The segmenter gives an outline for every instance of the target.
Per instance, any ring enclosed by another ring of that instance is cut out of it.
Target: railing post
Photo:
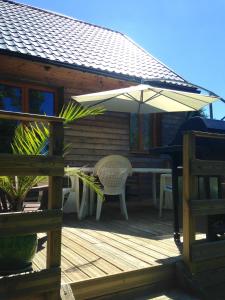
[[[195,240],[195,220],[191,213],[190,206],[190,200],[196,199],[197,193],[197,180],[196,176],[191,176],[190,164],[191,160],[195,158],[195,154],[196,142],[194,134],[189,132],[184,134],[183,143],[183,258],[185,262],[189,267],[191,271],[193,271],[191,263],[191,246]]]
[[[47,242],[47,268],[60,267],[61,263],[61,227],[60,229],[54,230],[47,232],[48,241]],[[49,186],[48,205],[48,209],[62,209],[62,186],[63,178],[59,176],[49,176]],[[63,152],[63,142],[64,136],[63,127],[63,123],[59,123],[53,122],[55,123],[50,123],[50,133],[49,154],[51,155],[62,156]],[[59,299],[60,295],[55,293],[48,295],[48,299]]]

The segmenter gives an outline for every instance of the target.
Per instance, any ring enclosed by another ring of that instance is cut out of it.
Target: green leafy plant
[[[33,122],[26,124],[20,123],[16,128],[12,143],[11,144],[11,148],[14,155],[48,155],[48,143],[50,134],[48,126],[43,123],[37,123]],[[43,176],[0,176],[0,188],[6,193],[10,211],[19,211],[23,210],[24,202],[28,192],[44,178]],[[64,119],[64,125],[82,118],[103,114],[105,110],[102,108],[84,108],[71,101],[66,106],[65,104],[58,116]],[[78,176],[81,180],[103,198],[103,195],[99,186],[94,177],[83,173],[82,170],[77,170],[70,172],[70,175]],[[69,146],[65,145],[64,153],[68,152]]]

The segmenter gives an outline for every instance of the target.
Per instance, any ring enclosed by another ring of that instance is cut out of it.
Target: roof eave
[[[34,56],[27,54],[23,54],[18,52],[14,52],[6,49],[0,49],[0,54],[7,55],[24,59],[31,61],[36,62],[44,63],[60,67],[64,67],[66,68],[89,73],[106,77],[114,78],[114,79],[133,82],[138,83],[142,83],[144,78],[132,76],[119,73],[106,71],[107,70],[102,70],[84,66],[80,66],[75,64],[71,64],[63,62],[50,60],[50,59]],[[154,85],[158,86],[159,83],[161,87],[171,87],[175,88],[175,85],[171,83],[160,82],[160,80],[166,80],[162,78],[158,78],[159,82],[157,84],[157,79],[151,82],[153,83],[154,81]],[[194,89],[190,87],[186,86],[180,86],[176,88],[179,89],[183,91],[193,91]]]
[[[111,72],[93,68],[91,67],[81,66],[74,64],[67,63],[58,61],[54,61],[49,59],[30,55],[28,54],[24,54],[17,52],[9,51],[11,50],[0,49],[0,54],[7,55],[24,59],[36,62],[46,63],[52,65],[60,67],[65,67],[67,68],[90,73],[103,76],[110,77],[121,80],[138,82],[139,83],[141,82],[141,78],[136,77],[122,74],[120,73]]]

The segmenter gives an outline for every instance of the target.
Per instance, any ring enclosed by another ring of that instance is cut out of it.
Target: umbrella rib
[[[114,97],[115,99],[115,96],[108,98],[103,100],[99,102],[88,106],[88,107],[92,107],[106,102],[113,99]],[[120,94],[116,96],[117,97],[123,95],[123,93]]]
[[[157,98],[159,93],[157,94],[156,92],[156,94],[147,99],[148,100],[143,101],[145,104],[147,101],[154,100],[152,99]]]
[[[167,96],[164,97],[166,97],[174,101],[179,103],[192,109],[196,110],[197,109],[189,105],[185,104],[180,101],[176,100],[171,97],[167,95]],[[161,91],[157,93],[159,94],[157,95],[162,95],[165,96],[162,94],[162,91]],[[203,102],[207,104],[209,104],[209,103],[204,101],[198,100],[199,101]],[[178,95],[182,95],[181,94],[174,92]],[[193,99],[197,100],[196,99],[192,97],[188,97]],[[153,89],[149,88],[150,90],[154,91]],[[151,100],[151,98],[148,100],[147,101]]]
[[[193,97],[188,95],[186,95],[184,96],[195,100],[197,99]],[[211,104],[209,102],[202,100],[197,100],[202,102],[204,103],[209,104]],[[174,94],[181,95],[183,95],[178,92],[174,91]],[[198,93],[198,95],[199,95],[199,94]]]
[[[128,93],[127,93],[123,95],[127,95],[128,98],[138,103],[141,101],[138,100],[130,94]]]
[[[90,105],[87,107],[92,107],[103,104],[108,101],[118,97],[122,95],[125,95],[132,100],[133,100],[138,103],[139,103],[139,101],[133,97],[133,96],[128,93],[121,93],[121,94],[105,99],[95,104]]]

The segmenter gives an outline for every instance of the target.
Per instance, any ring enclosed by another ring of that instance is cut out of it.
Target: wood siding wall
[[[65,131],[65,142],[71,144],[71,151],[66,157],[66,164],[73,166],[93,166],[101,157],[111,154],[120,154],[128,157],[134,167],[161,167],[165,166],[164,162],[158,158],[150,156],[146,154],[133,154],[130,152],[129,137],[129,114],[121,113],[105,113],[104,115],[81,120],[72,125],[68,126]],[[58,88],[63,101],[67,102],[72,95],[76,95],[124,87],[134,85],[134,83],[97,75],[60,67],[53,66],[8,56],[0,55],[0,79],[27,82],[40,85]],[[148,198],[151,191],[151,175],[142,174],[144,175],[135,175],[129,179],[128,190],[131,195],[137,195],[141,192],[140,198]],[[166,114],[162,116],[162,121],[160,125],[159,134],[162,140],[162,144],[166,144],[168,140],[172,137],[182,120],[179,114]]]
[[[162,114],[161,125],[161,145],[166,145],[170,144],[173,140],[175,136],[178,129],[184,121],[185,119],[186,113],[182,113],[166,113]]]

